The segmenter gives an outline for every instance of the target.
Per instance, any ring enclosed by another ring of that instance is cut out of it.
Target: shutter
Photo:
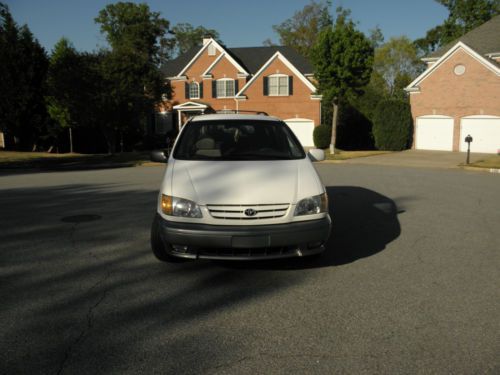
[[[203,98],[203,82],[200,82],[199,85],[199,95],[200,99]]]
[[[289,85],[289,94],[290,96],[293,95],[293,76],[289,76],[288,79],[289,77],[288,87]]]
[[[266,76],[264,77],[263,78],[263,94],[264,96],[268,96],[268,77]]]
[[[238,93],[239,89],[239,81],[237,78],[234,82],[234,88],[235,92],[234,95],[236,95]]]
[[[188,99],[189,99],[189,83],[186,82],[185,85],[185,98]]]
[[[216,84],[216,80],[212,80],[212,98],[217,98]]]

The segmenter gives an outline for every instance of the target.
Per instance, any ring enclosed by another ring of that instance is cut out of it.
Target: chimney
[[[203,39],[203,46],[210,42],[210,41],[212,38],[212,36],[208,34],[204,36]]]

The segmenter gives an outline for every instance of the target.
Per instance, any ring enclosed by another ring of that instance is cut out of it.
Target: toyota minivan
[[[183,126],[169,155],[164,151],[152,151],[151,160],[168,163],[158,197],[157,210],[151,230],[151,244],[153,252],[159,260],[173,262],[185,259],[259,260],[313,255],[323,252],[331,229],[331,219],[328,212],[328,199],[326,191],[311,161],[325,159],[323,150],[312,149],[306,154],[299,141],[287,125],[279,119],[263,115],[214,114],[195,116]]]

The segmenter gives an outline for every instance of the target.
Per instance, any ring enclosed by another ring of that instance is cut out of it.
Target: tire
[[[170,244],[163,242],[160,235],[160,223],[157,215],[156,214],[152,224],[151,231],[151,236],[150,240],[153,253],[157,259],[163,262],[176,263],[186,262],[186,259],[181,258],[170,255],[166,250],[171,248]]]

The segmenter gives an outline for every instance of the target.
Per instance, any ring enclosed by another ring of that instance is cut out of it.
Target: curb
[[[485,168],[469,166],[462,166],[462,169],[471,171],[475,171],[491,173],[496,173],[500,174],[500,169],[496,168]]]

